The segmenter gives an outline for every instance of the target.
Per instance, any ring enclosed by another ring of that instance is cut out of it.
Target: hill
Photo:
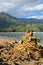
[[[6,31],[4,32],[9,31],[7,32],[14,31],[26,31],[28,29],[35,31],[43,31],[43,27],[42,29],[43,23],[43,19],[39,19],[41,20],[33,18],[28,19],[24,18],[17,18],[10,15],[6,13],[2,12],[0,14],[0,33],[2,31]]]

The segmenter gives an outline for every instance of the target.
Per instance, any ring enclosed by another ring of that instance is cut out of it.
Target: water
[[[13,38],[17,40],[20,40],[21,36],[24,35],[24,32],[0,32],[0,37],[7,38],[8,39]],[[39,43],[43,44],[43,32],[34,32],[33,35],[36,36],[37,36],[41,38],[41,42]]]

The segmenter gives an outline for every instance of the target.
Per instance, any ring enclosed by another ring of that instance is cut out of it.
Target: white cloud
[[[38,11],[43,10],[43,4],[39,4],[39,5],[33,7],[29,7],[25,6],[23,8],[24,11],[32,12],[33,11]]]
[[[26,18],[32,18],[43,19],[43,16],[31,16],[29,17]]]
[[[14,3],[13,3],[6,2],[8,3],[3,2],[5,3],[1,2],[0,5],[0,12],[3,11],[7,11],[15,7]]]
[[[18,17],[18,16],[23,15],[31,14],[32,13],[36,11],[40,11],[39,10],[43,11],[43,4],[41,4],[39,3],[43,0],[0,0],[0,12],[4,12],[2,11],[7,12]]]

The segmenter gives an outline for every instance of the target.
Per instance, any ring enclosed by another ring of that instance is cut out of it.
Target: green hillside
[[[19,32],[28,30],[26,29],[34,31],[40,32],[38,31],[43,31],[43,19],[40,20],[38,19],[29,18],[31,19],[19,18],[17,18],[10,15],[6,13],[2,12],[1,14],[0,12],[0,32],[9,32],[13,31],[14,32],[18,31]]]

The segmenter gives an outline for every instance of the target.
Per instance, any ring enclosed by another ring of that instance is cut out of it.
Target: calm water
[[[13,38],[17,40],[19,40],[20,39],[23,34],[24,36],[24,32],[0,32],[0,37],[7,38],[8,39]],[[41,44],[43,44],[43,32],[34,32],[33,35],[36,36],[40,37],[41,39]]]

